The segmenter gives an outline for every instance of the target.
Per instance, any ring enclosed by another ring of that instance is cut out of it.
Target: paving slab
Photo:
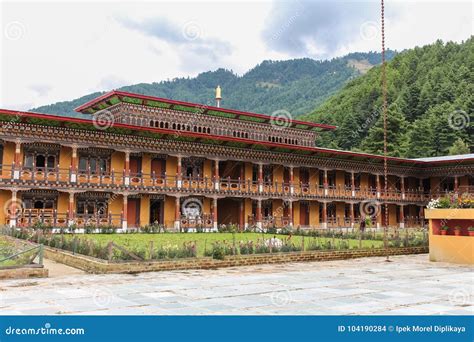
[[[215,270],[198,270],[145,273],[136,275],[118,274],[93,275],[67,268],[62,269],[60,264],[54,265],[53,278],[33,280],[7,280],[0,282],[0,314],[33,315],[58,314],[111,315],[318,315],[366,314],[371,315],[425,315],[438,314],[455,315],[474,314],[474,268],[468,266],[430,262],[427,255],[392,256],[389,263],[382,257],[347,260],[226,268]]]

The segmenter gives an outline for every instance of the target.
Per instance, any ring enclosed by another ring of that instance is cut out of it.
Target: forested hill
[[[322,61],[318,61],[308,58],[283,61],[264,61],[240,77],[231,71],[222,69],[202,73],[194,78],[181,78],[155,83],[144,83],[122,87],[120,90],[136,93],[184,101],[213,105],[215,86],[220,85],[223,90],[222,107],[267,114],[277,110],[287,110],[295,116],[310,112],[349,81],[363,74],[373,66],[381,62],[381,57],[379,53],[372,52],[368,53],[353,53],[340,58]],[[77,115],[72,109],[102,94],[98,92],[77,99],[31,109],[33,111],[65,115]],[[388,55],[391,58],[396,54],[391,50]]]
[[[474,103],[474,43],[472,38],[460,44],[450,42],[445,44],[439,40],[434,44],[405,51],[395,56],[387,65],[388,101],[389,106],[388,135],[389,155],[407,157],[424,157],[474,152],[473,142],[474,138],[474,119],[473,115]],[[310,114],[303,116],[304,120],[334,124],[338,126],[337,131],[323,134],[317,143],[321,146],[340,149],[369,152],[381,154],[383,150],[383,117],[381,113],[381,67],[374,67],[364,75],[346,84],[340,91],[318,107]]]

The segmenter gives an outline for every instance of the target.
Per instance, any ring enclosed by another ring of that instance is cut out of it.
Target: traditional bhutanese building
[[[198,227],[211,230],[222,224],[235,224],[241,227],[277,227],[290,226],[304,228],[351,227],[363,217],[372,217],[374,226],[385,224],[384,207],[388,205],[390,226],[415,226],[423,224],[423,208],[430,199],[446,191],[473,192],[474,155],[421,159],[388,158],[388,192],[384,191],[383,156],[321,148],[314,145],[319,131],[337,129],[333,126],[220,108],[218,95],[218,106],[214,107],[117,91],[112,91],[76,108],[81,118],[0,109],[0,159],[1,163],[0,194],[0,223],[12,226],[30,226],[38,222],[55,227],[113,226],[128,229],[159,223],[170,229],[194,229]]]

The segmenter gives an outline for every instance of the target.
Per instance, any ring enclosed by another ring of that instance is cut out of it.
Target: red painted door
[[[156,158],[152,160],[151,165],[151,170],[152,174],[155,173],[155,177],[158,178],[160,178],[165,172],[165,160]]]
[[[300,202],[300,225],[303,226],[308,226],[309,224],[309,204],[306,202]]]
[[[138,227],[140,224],[139,220],[140,200],[138,199],[128,199],[127,208],[127,223],[129,227]]]
[[[130,171],[131,175],[138,175],[140,172],[141,174],[141,157],[131,157],[130,160]]]

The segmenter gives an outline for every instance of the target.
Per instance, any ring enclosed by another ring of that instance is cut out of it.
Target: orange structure
[[[388,192],[383,191],[383,156],[320,148],[314,145],[319,131],[337,129],[332,126],[122,92],[112,91],[77,108],[80,118],[0,109],[0,159],[1,163],[0,198],[4,210],[0,211],[0,223],[12,226],[30,226],[38,222],[56,227],[113,226],[125,230],[158,223],[170,229],[195,228],[214,230],[221,224],[236,224],[242,229],[251,226],[262,228],[292,226],[301,228],[354,226],[363,217],[371,217],[375,227],[383,225],[382,207],[389,206],[389,226],[418,226],[424,224],[423,208],[430,199],[446,191],[473,192],[474,155],[417,160],[388,157]]]

